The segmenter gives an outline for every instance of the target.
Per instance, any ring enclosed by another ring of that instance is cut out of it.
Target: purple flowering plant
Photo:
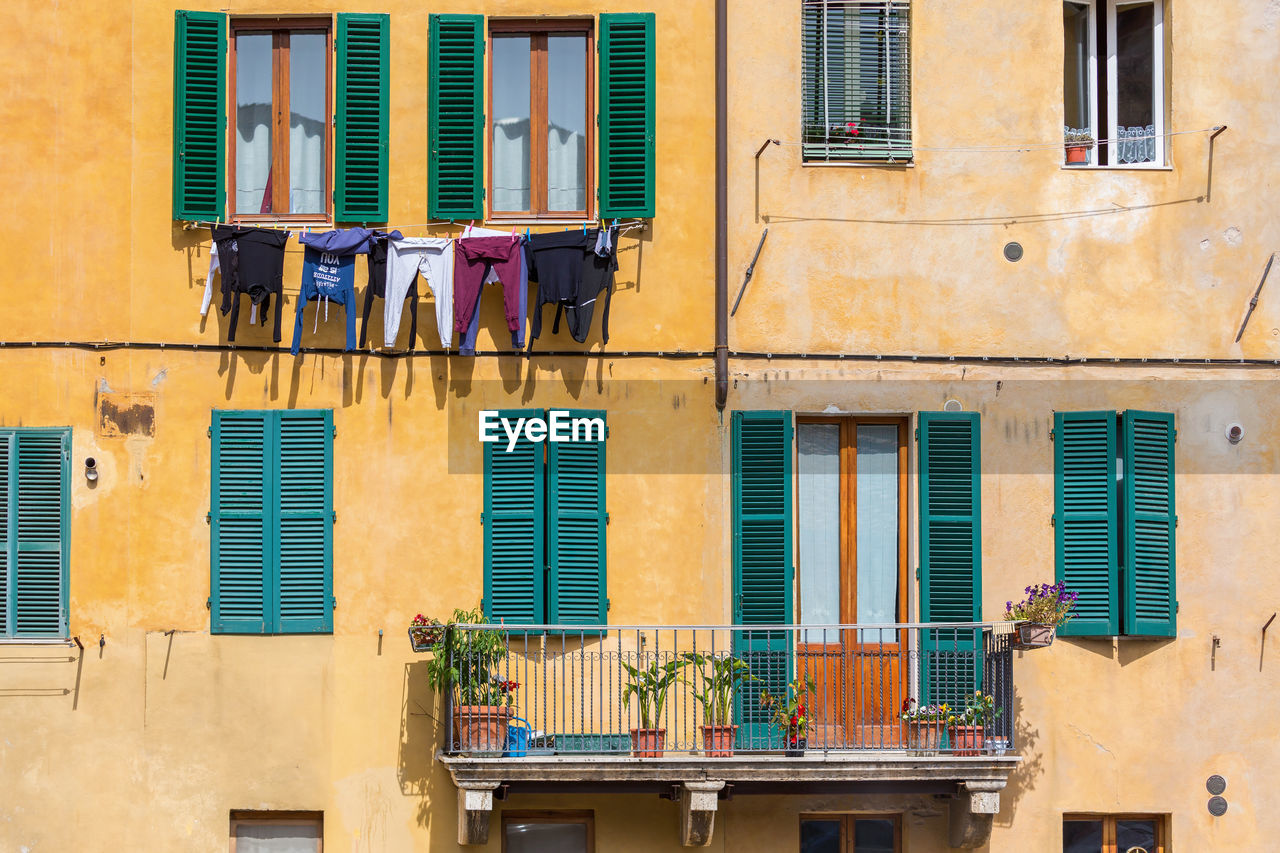
[[[1058,626],[1063,625],[1073,617],[1078,596],[1077,592],[1069,590],[1063,582],[1052,585],[1045,583],[1025,587],[1026,598],[1019,602],[1007,601],[1004,620]]]

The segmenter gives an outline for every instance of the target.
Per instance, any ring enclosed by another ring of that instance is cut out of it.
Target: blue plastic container
[[[523,757],[528,755],[530,728],[522,718],[513,718],[513,722],[508,723],[507,732],[506,749],[504,753],[504,757]]]

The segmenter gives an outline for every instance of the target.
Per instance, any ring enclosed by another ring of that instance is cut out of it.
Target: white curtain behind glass
[[[840,427],[836,424],[802,424],[797,425],[798,471],[798,552],[800,579],[800,624],[838,624],[840,620]],[[838,642],[838,632],[806,631],[803,638],[805,642]]]
[[[268,33],[256,34],[241,34],[236,37],[236,184],[235,211],[242,214],[254,214],[270,211],[269,199],[264,201],[272,160],[271,140],[272,94],[272,36]]]
[[[857,622],[861,624],[895,623],[897,605],[899,520],[898,471],[898,426],[890,424],[862,424],[857,426],[856,483]],[[863,641],[893,641],[888,632],[869,631]]]
[[[551,34],[547,39],[548,92],[547,191],[548,211],[586,211],[586,206],[586,36],[573,34],[559,35]]]
[[[531,179],[530,136],[530,39],[528,35],[494,36],[491,42],[493,53],[493,87],[492,102],[493,124],[492,161],[493,211],[530,211]]]
[[[324,33],[295,32],[290,34],[290,146],[289,157],[291,213],[322,213],[326,209],[324,194],[326,155],[325,151],[326,37]]]
[[[313,824],[267,824],[238,824],[235,828],[236,853],[317,853],[320,828]]]

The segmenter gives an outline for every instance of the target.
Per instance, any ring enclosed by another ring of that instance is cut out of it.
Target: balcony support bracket
[[[971,849],[984,846],[989,840],[995,815],[1000,811],[1000,792],[1005,786],[1004,780],[970,780],[961,783],[957,796],[951,801],[949,817],[950,846],[954,848]]]
[[[488,842],[490,819],[493,807],[494,791],[498,786],[496,782],[491,784],[481,783],[458,787],[458,845],[482,845]]]
[[[725,787],[725,780],[708,780],[683,782],[680,799],[680,841],[683,847],[708,847],[711,843],[719,793]]]

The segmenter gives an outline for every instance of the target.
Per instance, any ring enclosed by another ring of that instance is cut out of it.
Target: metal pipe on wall
[[[728,238],[727,201],[727,0],[716,0],[715,12],[715,230],[715,403],[718,411],[723,411],[726,405],[729,387],[728,378],[728,309],[727,286],[728,268],[727,245]]]

